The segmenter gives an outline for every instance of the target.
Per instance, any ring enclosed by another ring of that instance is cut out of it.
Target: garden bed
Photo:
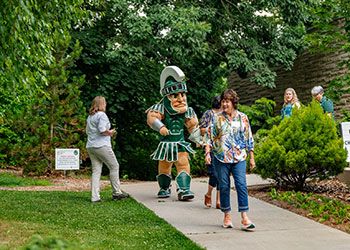
[[[345,232],[350,233],[350,188],[343,183],[336,179],[330,179],[332,180],[327,180],[308,183],[304,192],[296,192],[284,190],[276,190],[275,188],[266,186],[262,187],[256,187],[249,190],[249,195],[256,198],[290,211]]]

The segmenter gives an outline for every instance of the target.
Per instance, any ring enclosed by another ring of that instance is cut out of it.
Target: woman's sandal
[[[249,221],[247,224],[245,224],[241,223],[241,230],[248,231],[254,231],[255,229],[255,224]]]
[[[208,208],[210,208],[212,203],[211,196],[208,196],[207,193],[204,197],[204,205]]]

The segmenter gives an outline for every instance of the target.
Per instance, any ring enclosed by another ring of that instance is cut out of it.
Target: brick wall
[[[328,83],[334,78],[347,72],[345,68],[341,69],[338,65],[340,62],[349,57],[349,55],[343,52],[339,52],[323,54],[311,54],[306,52],[297,58],[291,71],[277,70],[276,88],[272,89],[259,86],[256,84],[252,83],[247,79],[242,79],[234,72],[229,78],[229,82],[232,88],[237,92],[240,97],[240,103],[248,105],[252,104],[257,99],[264,97],[274,100],[277,106],[277,112],[279,111],[283,103],[284,90],[289,87],[294,88],[300,101],[305,104],[309,103],[311,100],[311,90],[313,86],[320,85],[326,89]],[[336,115],[339,115],[339,110],[344,108],[350,111],[350,95],[344,95],[341,101],[335,105]]]

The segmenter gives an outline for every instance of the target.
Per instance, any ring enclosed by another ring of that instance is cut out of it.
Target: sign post
[[[348,154],[347,157],[347,162],[350,162],[350,122],[342,122],[341,124],[341,128],[342,136],[344,144],[344,148],[346,149]]]
[[[55,169],[58,170],[64,170],[64,176],[66,172],[66,170],[79,170],[80,160],[80,153],[79,149],[66,149],[56,148],[55,151]]]

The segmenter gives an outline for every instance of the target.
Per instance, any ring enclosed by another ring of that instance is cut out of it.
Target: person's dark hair
[[[221,101],[226,100],[230,100],[232,104],[234,109],[237,109],[238,105],[239,98],[236,92],[232,89],[228,89],[224,91],[223,92],[221,95]]]
[[[212,108],[215,109],[220,109],[221,105],[221,99],[220,95],[216,96],[215,96],[212,101]]]

